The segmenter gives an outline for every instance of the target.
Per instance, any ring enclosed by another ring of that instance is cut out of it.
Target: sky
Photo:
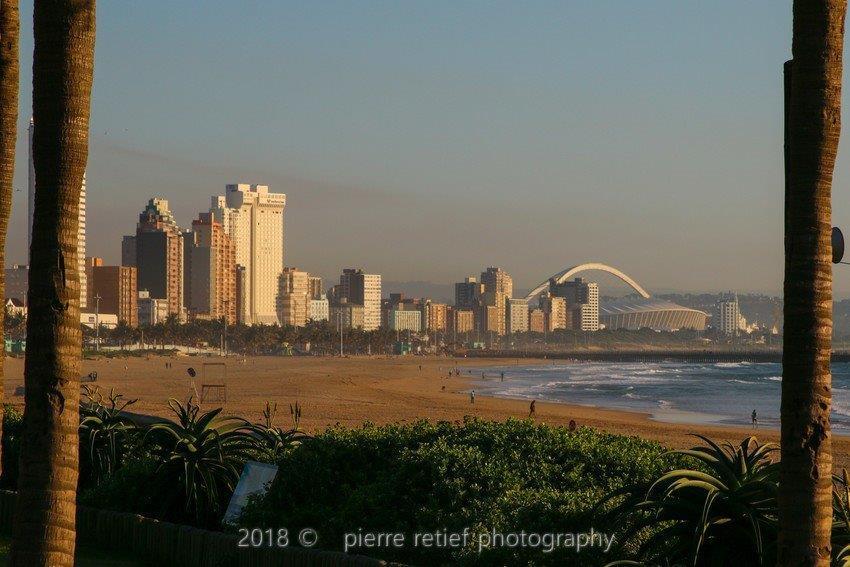
[[[147,0],[143,2],[99,2],[88,177],[88,254],[119,262],[121,235],[133,233],[138,214],[151,196],[167,197],[181,226],[187,226],[229,182],[263,183],[287,195],[285,263],[332,279],[346,266],[358,266],[392,281],[455,282],[490,265],[504,266],[520,289],[530,287],[567,266],[597,260],[620,268],[651,291],[720,291],[779,293],[782,287],[782,63],[791,56],[791,0],[684,2],[677,0],[632,0],[349,2]],[[22,2],[21,99],[15,197],[7,254],[8,261],[26,263],[26,128],[31,106],[31,2]],[[850,229],[850,141],[844,132],[833,190],[834,224]],[[835,295],[850,296],[850,266],[835,270]]]

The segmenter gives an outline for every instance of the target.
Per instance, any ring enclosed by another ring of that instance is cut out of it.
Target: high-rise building
[[[481,294],[481,285],[474,276],[469,276],[462,282],[455,283],[455,308],[462,310],[475,310],[478,306],[478,301]]]
[[[303,327],[310,317],[310,276],[307,272],[290,267],[285,267],[280,277],[279,290],[277,300],[278,318],[281,326]]]
[[[236,310],[237,322],[241,324],[249,324],[249,318],[248,283],[247,272],[244,266],[237,264],[235,271],[236,305]]]
[[[716,307],[717,315],[717,321],[715,328],[722,334],[733,336],[737,335],[739,330],[739,323],[741,318],[737,294],[731,292],[721,294]]]
[[[89,311],[97,309],[100,314],[115,314],[119,322],[123,322],[132,327],[138,326],[138,305],[137,272],[135,267],[129,266],[106,266],[101,263],[91,267],[89,280],[91,291],[91,301]]]
[[[322,298],[320,299],[313,299],[309,300],[309,319],[313,321],[328,321],[330,316],[329,303],[327,299]]]
[[[232,242],[212,213],[200,213],[198,219],[192,221],[192,230],[184,234],[184,291],[186,307],[192,315],[199,318],[218,319],[225,317],[229,324],[236,324],[237,318],[235,249]]]
[[[567,301],[563,297],[559,297],[551,294],[551,292],[545,292],[539,296],[539,306],[544,316],[544,330],[548,332],[552,332],[559,329],[564,329],[568,328],[569,321]]]
[[[599,331],[599,297],[598,284],[591,282],[587,282],[582,278],[578,277],[573,280],[560,283],[550,280],[549,290],[552,295],[566,299],[567,305],[570,311],[572,320],[571,327],[576,330],[589,331]]]
[[[122,239],[121,250],[121,266],[136,266],[137,257],[136,236],[134,235],[124,235]]]
[[[546,332],[546,316],[543,310],[544,309],[536,308],[529,311],[529,332],[542,333]]]
[[[330,305],[329,310],[329,319],[331,324],[338,328],[340,326],[345,329],[358,328],[364,328],[364,305],[349,303],[344,299],[336,304]]]
[[[362,305],[364,313],[363,330],[377,330],[381,325],[381,274],[367,274],[361,269],[346,268],[341,275],[339,288],[336,292],[339,298],[345,298],[349,304]]]
[[[236,263],[244,268],[244,315],[239,318],[248,324],[278,324],[277,299],[279,279],[284,267],[284,213],[286,202],[286,194],[270,193],[267,185],[241,184],[227,184],[225,195],[212,197],[211,210],[235,245]]]
[[[508,299],[506,307],[507,308],[506,317],[506,333],[509,334],[519,333],[528,331],[529,315],[529,308],[527,300],[523,299]]]
[[[103,266],[104,262],[102,258],[98,257],[86,257],[84,267],[87,283],[87,294],[86,303],[89,309],[93,311],[95,309],[94,298],[96,294],[92,282],[94,267]]]
[[[394,309],[389,311],[388,316],[388,329],[395,331],[407,331],[417,333],[422,329],[422,325],[421,312],[417,310],[402,310]]]
[[[452,309],[450,320],[451,321],[449,331],[458,335],[471,332],[475,330],[475,316],[474,311],[470,310],[456,309]]]
[[[88,289],[85,269],[86,247],[86,174],[84,173],[80,191],[78,217],[77,257],[80,287],[80,306],[81,310],[87,307]],[[28,129],[28,236],[27,247],[28,255],[32,244],[33,217],[35,208],[35,173],[33,151],[34,122],[31,117]]]
[[[481,308],[479,312],[481,317],[481,323],[480,328],[484,331],[504,336],[506,329],[506,308],[507,300],[512,298],[513,286],[512,279],[503,268],[489,267],[481,275],[481,281],[483,292],[479,301]]]
[[[184,252],[183,236],[168,206],[168,201],[162,198],[156,197],[150,200],[140,215],[135,238],[136,249],[137,282],[139,290],[147,290],[151,298],[165,300],[169,314],[177,315],[182,318],[184,314],[183,288],[184,264],[183,258]]]
[[[422,330],[429,332],[446,332],[448,325],[448,305],[441,303],[436,303],[429,300],[424,300],[421,305],[422,321]]]
[[[323,279],[319,276],[314,276],[310,275],[308,279],[308,293],[310,298],[316,300],[323,299]]]
[[[26,265],[13,264],[11,268],[5,268],[5,299],[16,299],[26,306],[28,289],[29,269]]]

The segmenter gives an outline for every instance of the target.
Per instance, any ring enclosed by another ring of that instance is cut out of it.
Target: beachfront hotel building
[[[546,316],[543,310],[539,308],[536,308],[529,311],[529,316],[528,331],[536,333],[546,333]]]
[[[329,306],[329,317],[330,323],[338,329],[341,328],[345,329],[360,328],[364,328],[364,309],[363,305],[348,303],[344,298],[340,302]]]
[[[436,303],[429,300],[424,300],[420,308],[422,324],[422,330],[429,332],[446,332],[448,325],[448,305],[443,303]]]
[[[500,335],[504,335],[506,331],[506,311],[507,300],[512,298],[513,292],[513,284],[512,279],[503,268],[495,267],[488,267],[481,275],[482,294],[479,299],[480,307],[479,311],[481,322],[480,327],[483,331]]]
[[[740,323],[741,317],[737,295],[731,292],[728,292],[721,295],[717,303],[716,308],[717,320],[715,326],[716,330],[725,335],[733,336],[737,335],[740,329]]]
[[[527,300],[523,299],[508,299],[506,306],[506,333],[509,334],[519,333],[528,331],[529,315],[529,308]]]
[[[109,266],[98,263],[92,262],[88,280],[91,291],[89,312],[96,310],[101,314],[112,314],[116,316],[118,321],[133,327],[138,326],[138,305],[137,268],[130,266]]]
[[[183,236],[176,222],[166,199],[155,197],[150,199],[140,215],[134,240],[135,244],[138,290],[147,290],[150,298],[164,300],[168,313],[184,319],[184,249]]]
[[[599,331],[599,295],[598,284],[594,282],[586,282],[581,276],[572,280],[559,283],[554,280],[550,280],[549,291],[553,296],[564,298],[570,311],[571,319],[570,327],[576,330],[587,331]]]
[[[279,287],[279,279],[284,267],[284,214],[286,203],[286,194],[269,192],[269,186],[250,184],[227,184],[224,195],[212,197],[211,211],[235,246],[235,261],[244,271],[238,284],[240,297],[238,319],[246,324],[278,324],[277,299]]]
[[[475,330],[475,315],[473,310],[455,309],[451,310],[451,315],[449,319],[450,323],[449,331],[457,334],[468,333]]]
[[[213,214],[208,212],[199,214],[199,218],[192,221],[192,230],[184,233],[184,292],[186,307],[192,317],[203,319],[218,319],[225,317],[229,325],[237,323],[236,278],[235,249],[231,240]]]
[[[348,304],[354,304],[363,306],[363,330],[377,330],[381,325],[381,274],[367,274],[361,269],[346,268],[341,275],[339,285],[335,287],[334,294],[338,301],[345,299]]]
[[[278,318],[281,326],[303,327],[310,318],[310,281],[311,277],[308,272],[291,267],[285,267],[279,279],[279,291],[277,299]]]
[[[479,298],[481,294],[481,285],[474,276],[469,276],[462,282],[455,283],[455,308],[463,310],[477,310]]]
[[[328,321],[330,316],[329,303],[327,299],[319,298],[321,299],[309,299],[309,319],[313,321]]]
[[[541,294],[539,301],[539,306],[543,313],[544,317],[544,331],[551,332],[561,329],[565,329],[569,327],[569,318],[567,301],[562,297],[555,296],[549,292]]]
[[[310,275],[308,278],[308,294],[311,299],[319,300],[323,298],[323,281],[320,276],[316,276]]]
[[[80,306],[81,310],[87,307],[88,288],[85,270],[86,246],[86,173],[84,172],[80,191],[78,217],[77,255],[80,289]],[[28,256],[32,243],[32,235],[35,204],[35,173],[33,151],[34,122],[31,117],[28,129],[28,229],[27,252]]]
[[[387,325],[390,330],[397,331],[407,331],[417,333],[421,331],[422,325],[421,311],[416,310],[394,309],[388,312],[387,317]]]

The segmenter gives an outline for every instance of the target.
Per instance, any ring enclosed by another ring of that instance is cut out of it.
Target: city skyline
[[[151,1],[145,8],[100,6],[105,31],[98,39],[88,190],[89,253],[118,264],[120,235],[141,204],[133,196],[162,194],[170,200],[182,227],[197,214],[208,195],[232,179],[265,185],[288,195],[298,213],[288,217],[287,264],[303,266],[331,281],[341,265],[363,265],[392,282],[451,283],[482,263],[501,265],[514,275],[518,289],[530,287],[555,268],[597,259],[622,267],[656,292],[740,290],[779,294],[782,282],[781,171],[781,64],[787,57],[790,2],[718,3],[712,9],[661,2],[649,7],[543,4],[530,7],[434,4],[410,12],[377,1],[364,10],[297,5],[235,7],[222,3],[200,15],[192,8]],[[9,262],[26,263],[25,194],[16,192],[8,248]],[[842,149],[836,174],[834,218],[836,225],[850,228],[850,199],[845,199]],[[257,32],[240,36],[238,49],[221,50],[211,39],[233,27]],[[25,121],[29,115],[29,84],[22,84],[20,150],[25,148]],[[837,269],[835,296],[850,296],[850,274]],[[152,24],[162,27],[161,41],[151,44],[141,39]],[[22,68],[28,67],[32,40],[23,29]],[[15,187],[25,188],[26,166],[19,159]],[[131,87],[141,81],[164,91],[155,96]],[[603,81],[614,82],[606,95],[593,87]],[[264,65],[271,57],[287,66]],[[142,61],[162,61],[150,70]],[[200,16],[206,26],[188,25]],[[402,65],[408,56],[418,65]]]

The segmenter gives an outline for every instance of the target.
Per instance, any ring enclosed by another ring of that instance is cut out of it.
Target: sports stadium
[[[682,306],[667,300],[652,298],[648,292],[633,279],[618,269],[602,263],[585,263],[561,271],[534,288],[526,297],[529,301],[549,289],[550,280],[561,284],[580,272],[599,271],[614,275],[634,290],[639,297],[630,297],[601,303],[599,309],[600,324],[609,329],[624,329],[635,330],[643,328],[649,328],[660,331],[672,331],[684,329],[705,330],[709,314],[702,311]]]

